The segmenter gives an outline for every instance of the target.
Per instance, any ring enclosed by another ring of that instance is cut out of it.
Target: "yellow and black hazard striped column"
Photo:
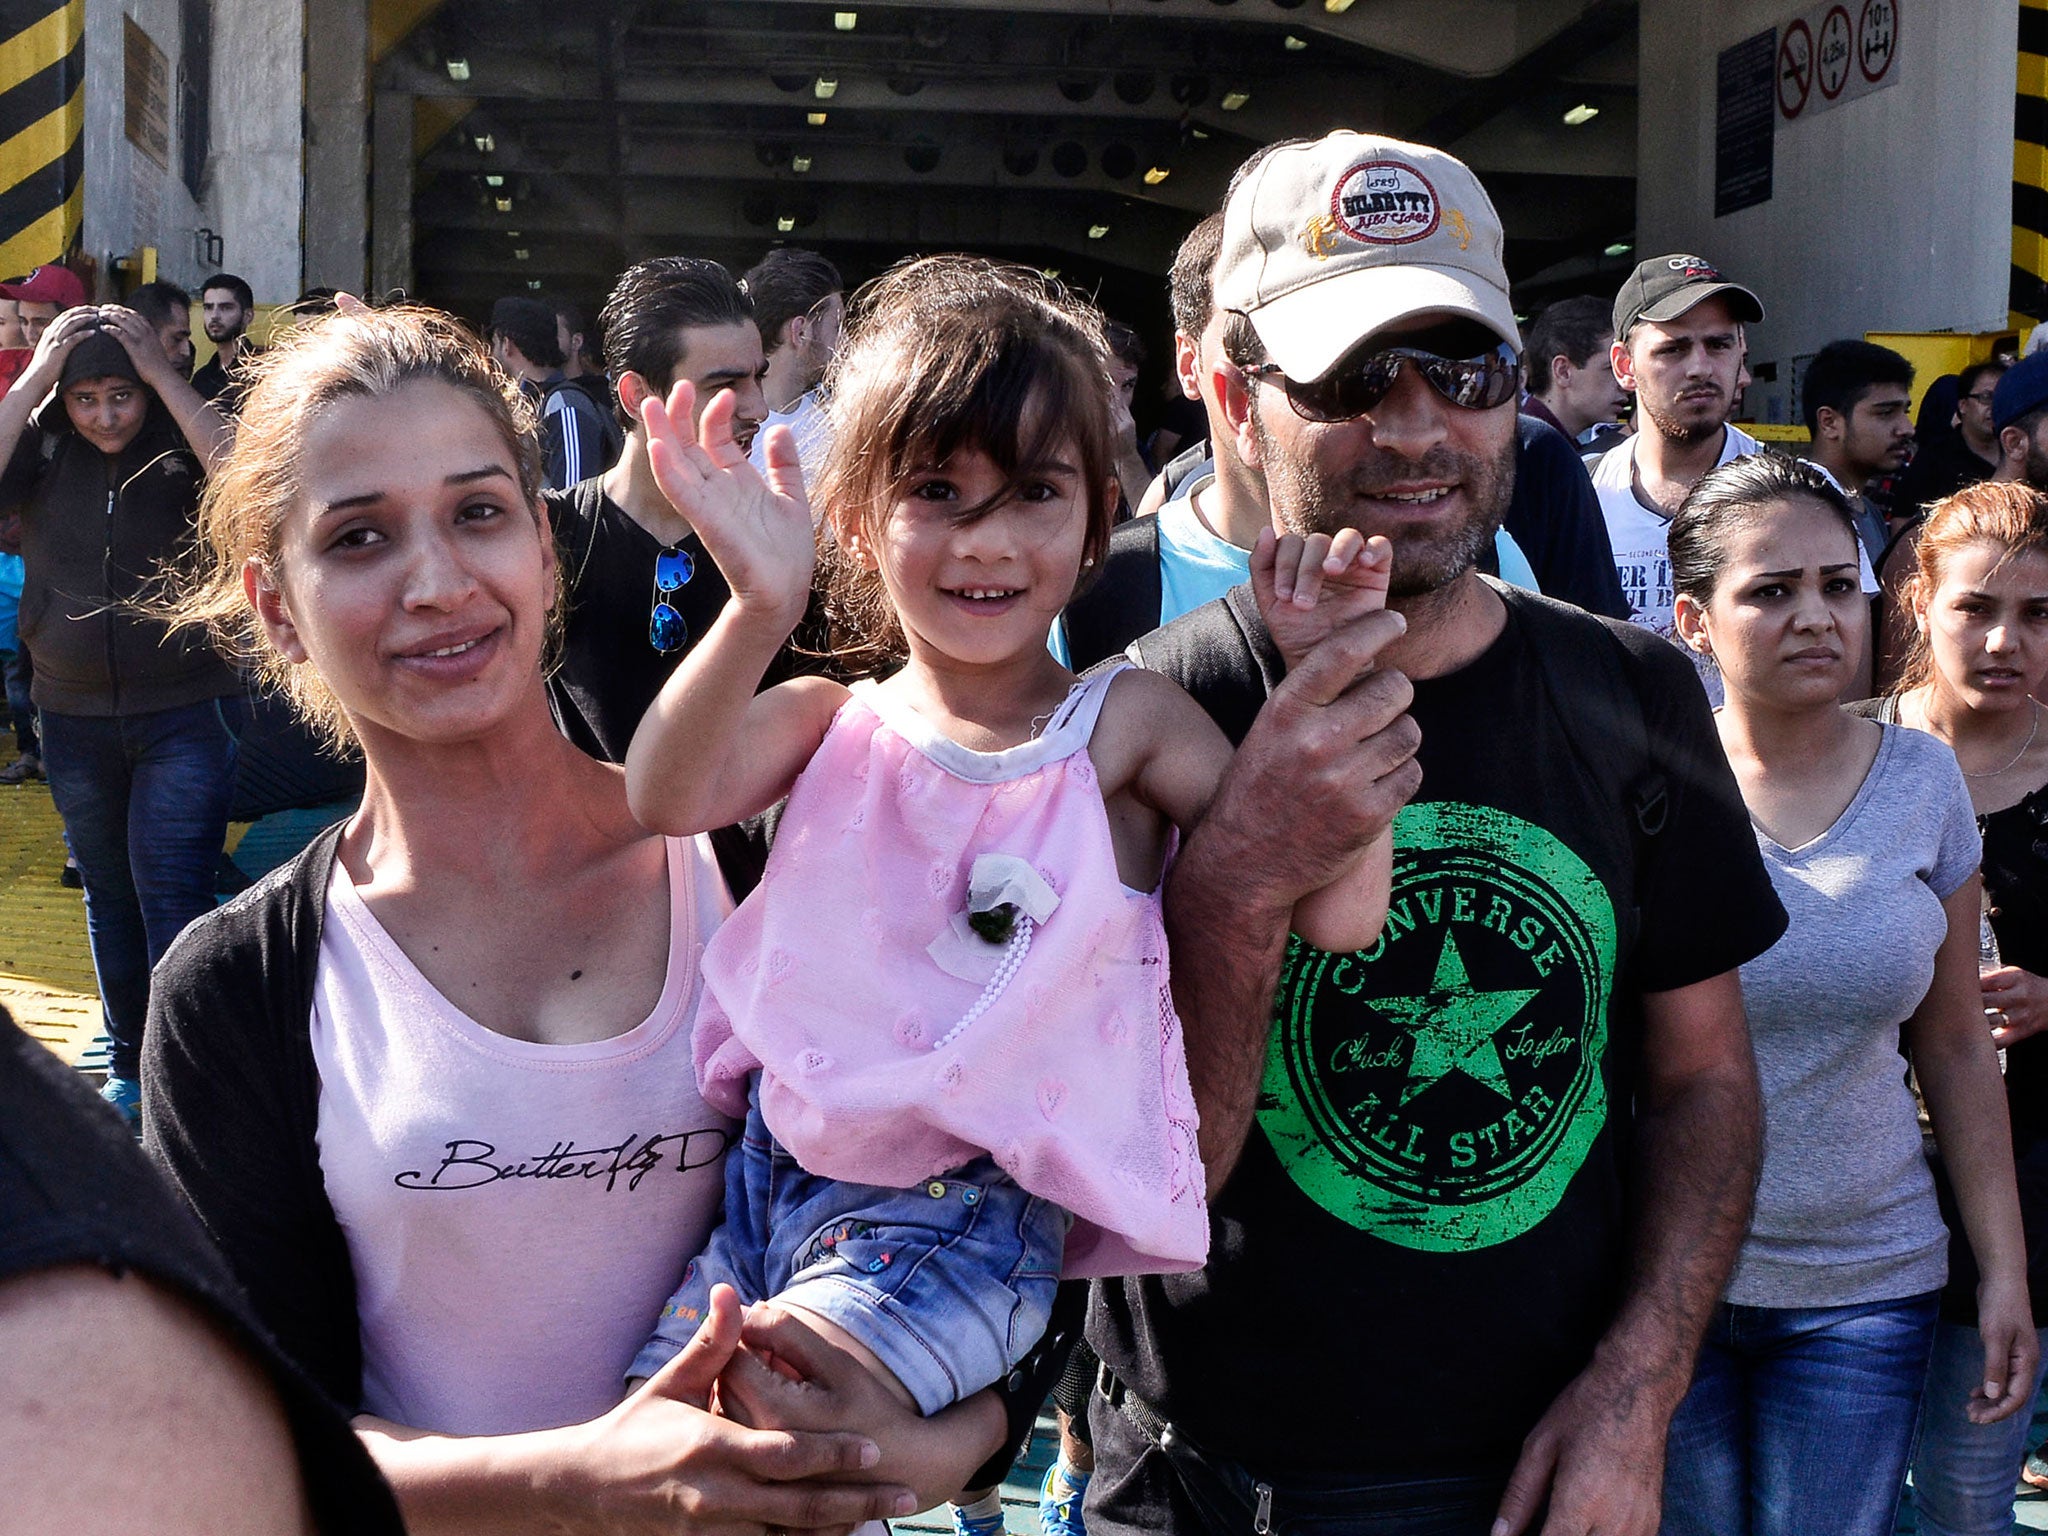
[[[2019,51],[2015,110],[2011,279],[2010,308],[2038,315],[2043,282],[2048,282],[2048,0],[2019,0]]]
[[[23,274],[42,263],[64,259],[78,240],[83,208],[84,0],[0,0],[0,277]]]

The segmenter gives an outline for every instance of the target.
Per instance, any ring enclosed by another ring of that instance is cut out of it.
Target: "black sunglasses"
[[[688,640],[688,629],[681,613],[665,597],[683,587],[694,575],[694,558],[678,544],[664,549],[658,554],[655,566],[648,640],[655,651],[665,655],[682,648]]]
[[[1267,362],[1242,369],[1247,375],[1276,378],[1297,415],[1311,422],[1332,423],[1352,420],[1372,410],[1390,392],[1403,366],[1411,363],[1438,394],[1454,405],[1478,411],[1497,407],[1518,396],[1523,376],[1521,355],[1505,341],[1488,354],[1468,359],[1454,359],[1416,348],[1394,347],[1369,353],[1339,366],[1319,381],[1303,382],[1287,377],[1279,364]]]

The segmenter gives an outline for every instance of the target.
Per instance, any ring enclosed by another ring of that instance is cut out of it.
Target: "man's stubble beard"
[[[1456,479],[1472,512],[1463,524],[1421,541],[1410,535],[1395,541],[1389,596],[1394,599],[1411,598],[1442,590],[1474,566],[1500,530],[1512,495],[1517,453],[1517,435],[1511,431],[1494,461],[1440,447],[1416,461],[1380,453],[1348,474],[1345,485],[1333,482],[1308,461],[1281,447],[1266,431],[1254,407],[1252,426],[1259,448],[1267,503],[1287,529],[1300,535],[1316,532],[1332,534],[1355,525],[1347,511],[1354,498],[1405,480]],[[1367,536],[1382,530],[1359,528]]]
[[[1730,403],[1724,398],[1719,412],[1710,420],[1699,422],[1684,422],[1660,406],[1654,406],[1638,392],[1638,404],[1660,436],[1680,446],[1694,446],[1707,440],[1721,431],[1730,413]]]

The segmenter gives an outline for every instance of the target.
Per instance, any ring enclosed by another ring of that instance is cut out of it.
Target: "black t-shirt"
[[[561,663],[549,682],[550,699],[563,733],[584,752],[605,761],[622,762],[639,721],[692,643],[706,632],[731,593],[728,585],[694,533],[682,543],[695,562],[691,580],[665,598],[685,618],[687,643],[667,655],[655,650],[649,638],[656,561],[664,546],[604,493],[601,479],[594,478],[545,495],[569,594]]]
[[[1574,445],[1551,424],[1526,413],[1518,417],[1518,443],[1514,489],[1503,526],[1528,559],[1542,593],[1613,619],[1627,620],[1632,612],[1619,580],[1606,523],[1588,473]]]
[[[246,1302],[204,1233],[146,1163],[127,1127],[100,1103],[77,1075],[0,1013],[0,1279],[61,1266],[87,1263],[118,1274],[132,1269],[200,1307],[264,1369],[273,1383],[294,1440],[317,1528],[328,1536],[402,1536],[402,1525],[389,1491],[338,1408],[278,1354],[253,1320]],[[122,1391],[119,1359],[77,1361],[80,1371],[99,1372],[109,1395]],[[117,1463],[121,1448],[107,1447]]]
[[[1939,432],[1921,446],[1896,483],[1893,495],[1893,516],[1909,516],[1971,484],[1990,478],[1996,468],[1970,449],[1958,430],[1950,429]]]
[[[1983,837],[1982,873],[2002,962],[2048,977],[2048,786],[2043,786],[2014,805],[1978,818]],[[2035,1035],[2007,1050],[2006,1083],[2016,1153],[2023,1156],[2048,1139],[2048,1035]]]
[[[1662,639],[1506,591],[1508,622],[1498,641],[1460,671],[1416,684],[1412,715],[1421,728],[1422,790],[1398,816],[1391,910],[1381,942],[1359,954],[1333,955],[1290,941],[1254,1127],[1238,1166],[1212,1206],[1212,1254],[1202,1272],[1097,1285],[1088,1334],[1113,1372],[1205,1448],[1266,1474],[1400,1478],[1504,1471],[1555,1394],[1586,1365],[1623,1292],[1629,1256],[1629,1126],[1643,992],[1677,988],[1731,971],[1773,944],[1785,925],[1692,666]],[[1648,773],[1662,773],[1668,813],[1661,833],[1645,837],[1626,804],[1622,710],[1634,708],[1648,735]],[[1531,635],[1598,623],[1618,642],[1614,665],[1587,673],[1540,660]],[[1288,818],[1275,834],[1312,835],[1311,814]],[[1615,697],[1625,677],[1639,704]]]
[[[199,394],[230,416],[238,415],[246,389],[244,378],[246,363],[260,355],[260,349],[245,346],[235,369],[225,367],[218,352],[192,375],[191,382]]]

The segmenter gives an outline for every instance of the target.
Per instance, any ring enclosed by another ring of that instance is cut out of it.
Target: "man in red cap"
[[[83,281],[68,268],[60,264],[51,263],[36,267],[26,278],[0,285],[0,297],[16,300],[19,307],[25,346],[33,348],[52,321],[63,311],[87,303],[87,295]]]

